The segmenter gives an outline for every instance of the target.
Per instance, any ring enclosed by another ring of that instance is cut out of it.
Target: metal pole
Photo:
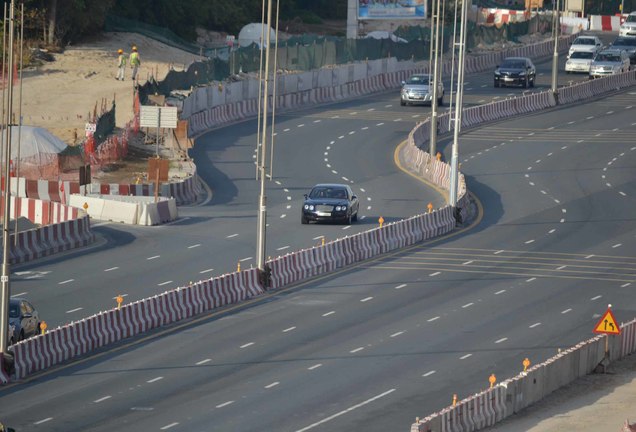
[[[438,95],[438,86],[439,76],[438,72],[439,56],[439,32],[440,22],[439,18],[440,10],[440,2],[443,0],[436,0],[435,25],[434,58],[433,56],[434,64],[432,79],[433,77],[433,96],[431,102],[430,136],[429,146],[431,156],[435,156],[437,152],[436,148],[437,132],[437,127],[438,105],[437,101]],[[429,81],[429,89],[430,87],[430,79]]]
[[[454,138],[452,147],[451,168],[450,190],[449,197],[449,205],[455,208],[457,203],[458,183],[458,141],[462,118],[464,70],[465,56],[466,32],[467,9],[468,1],[463,1],[462,6],[460,32],[458,71],[458,82],[456,98],[455,119]]]
[[[16,178],[19,178],[20,172],[20,160],[21,138],[22,116],[22,95],[23,83],[22,79],[23,67],[23,39],[24,17],[24,5],[22,2],[21,7],[20,41],[20,59],[19,84],[20,88],[19,93],[18,126],[18,134],[17,145],[18,143],[16,162]],[[17,245],[19,228],[18,227],[18,218],[15,218],[14,241],[14,245]],[[20,182],[16,181],[16,197],[20,197]]]
[[[7,3],[4,4],[3,27],[3,45],[2,68],[2,81],[3,85],[2,90],[2,115],[1,113],[3,123],[7,112],[6,106],[7,102],[6,97],[7,92],[5,92],[6,85],[7,81],[6,78],[8,74],[6,70],[7,64],[6,60],[8,52],[6,44],[7,44],[6,38],[7,34],[8,24],[8,16]],[[4,133],[2,133],[0,139],[0,165],[1,167],[4,160]],[[6,123],[3,125],[6,126]]]
[[[260,184],[258,219],[257,258],[257,266],[259,270],[264,270],[266,244],[266,212],[265,163],[267,132],[268,87],[269,81],[270,40],[271,36],[270,28],[270,24],[272,20],[272,0],[268,0],[267,25],[267,30],[264,75],[265,79],[263,95],[263,114],[262,141],[261,145],[262,155],[259,168]]]
[[[3,356],[7,356],[8,317],[10,293],[10,266],[9,261],[11,245],[10,244],[10,231],[9,227],[10,211],[10,191],[9,182],[5,180],[3,193],[4,205],[3,232],[3,256],[2,275],[0,279],[2,291],[0,297],[0,303],[2,306],[0,312],[0,351]],[[13,79],[8,79],[8,94],[9,108],[6,120],[6,148],[7,156],[4,168],[5,174],[5,179],[9,179],[10,171],[9,157],[11,150],[11,117],[13,90]],[[9,53],[8,57],[9,61],[8,65],[10,71],[13,70],[14,21],[14,0],[12,0],[10,5],[9,28]]]
[[[457,26],[457,13],[458,3],[459,2],[455,1],[454,10],[453,33],[453,39],[451,48],[452,52],[451,63],[450,92],[449,101],[449,115],[452,115],[453,111],[453,83],[455,75],[455,53]],[[452,123],[450,120],[448,123],[448,130],[450,133]]]
[[[554,47],[552,67],[552,82],[551,89],[556,98],[558,94],[558,84],[557,80],[558,74],[558,44],[560,24],[559,9],[559,0],[557,0],[556,5],[555,11],[554,28]]]
[[[279,23],[279,10],[280,0],[276,0],[276,17],[275,40],[274,58],[273,81],[273,94],[272,115],[271,138],[270,161],[270,169],[269,174],[270,182],[273,178],[273,161],[275,138],[275,119],[277,95],[277,59],[278,45]]]
[[[260,47],[259,70],[258,80],[259,86],[258,103],[257,126],[256,160],[255,166],[256,168],[256,180],[259,180],[259,167],[261,163],[261,143],[260,143],[262,115],[262,108],[261,104],[262,98],[262,88],[263,84],[262,80],[263,64],[263,49],[265,22],[265,4],[266,0],[262,0],[262,11],[261,28]]]
[[[159,159],[159,137],[160,121],[161,113],[161,109],[159,106],[158,111],[157,125],[156,140],[156,158]]]

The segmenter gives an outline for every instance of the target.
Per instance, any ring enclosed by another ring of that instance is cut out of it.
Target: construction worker
[[[137,76],[138,69],[140,65],[140,60],[139,55],[137,51],[137,47],[133,45],[132,49],[132,53],[130,55],[130,63],[132,70],[132,80],[135,81]]]
[[[126,57],[124,54],[122,49],[118,49],[118,70],[116,79],[119,80],[124,81],[125,75]]]

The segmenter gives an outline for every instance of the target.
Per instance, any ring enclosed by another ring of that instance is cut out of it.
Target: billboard
[[[362,20],[377,19],[426,19],[426,0],[358,0],[358,19]]]

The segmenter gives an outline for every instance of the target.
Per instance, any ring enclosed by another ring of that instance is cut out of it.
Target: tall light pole
[[[267,132],[268,92],[269,77],[270,47],[270,40],[271,36],[270,25],[272,21],[272,0],[267,0],[267,30],[265,50],[264,84],[263,95],[262,129],[261,152],[260,163],[258,167],[260,184],[259,202],[257,227],[257,266],[260,270],[264,270],[266,246],[266,190],[265,186],[266,174],[265,160],[266,162]]]
[[[554,47],[552,67],[552,78],[551,89],[556,99],[558,96],[558,85],[557,81],[558,73],[558,44],[560,25],[560,19],[559,15],[560,9],[560,2],[561,1],[557,0],[555,4],[554,21]]]
[[[13,78],[11,73],[14,67],[14,19],[15,9],[14,0],[10,3],[9,22],[8,63],[8,77],[7,81],[8,95],[8,108],[4,122],[6,126],[5,132],[6,156],[4,170],[4,177],[5,179],[3,191],[4,208],[3,219],[3,255],[2,274],[0,279],[1,285],[0,302],[1,306],[0,311],[0,355],[6,357],[8,353],[7,347],[8,331],[8,319],[10,292],[10,266],[9,261],[11,244],[9,223],[10,219],[10,180],[11,140],[11,119],[13,92]]]
[[[433,157],[436,153],[437,127],[438,105],[437,101],[438,95],[438,84],[439,76],[438,72],[439,56],[439,51],[440,3],[443,0],[436,0],[435,14],[434,17],[435,32],[434,43],[430,44],[434,47],[432,54],[434,63],[432,78],[432,84],[429,78],[429,90],[431,84],[433,87],[433,93],[431,103],[430,136],[430,153]],[[433,21],[432,19],[431,25],[433,25]]]
[[[463,0],[462,5],[460,31],[459,54],[458,59],[458,71],[454,129],[454,136],[452,148],[450,189],[449,198],[449,205],[455,208],[457,203],[458,187],[458,148],[459,132],[461,128],[462,116],[464,83],[466,31],[467,12],[469,0]]]

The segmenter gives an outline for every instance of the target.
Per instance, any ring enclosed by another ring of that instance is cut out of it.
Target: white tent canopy
[[[244,26],[240,31],[238,36],[238,40],[241,47],[247,46],[255,42],[260,48],[262,46],[261,42],[261,36],[264,38],[263,43],[265,43],[267,39],[267,34],[266,32],[269,28],[270,36],[270,42],[274,43],[276,39],[276,35],[274,31],[269,26],[258,23],[251,23]],[[262,30],[265,26],[265,31]]]
[[[20,159],[26,159],[39,156],[52,155],[56,155],[66,149],[67,144],[44,128],[29,126],[11,126],[11,159],[16,159],[18,156],[18,143],[20,143],[19,154],[20,152]],[[5,143],[5,131],[2,131],[1,141]]]

